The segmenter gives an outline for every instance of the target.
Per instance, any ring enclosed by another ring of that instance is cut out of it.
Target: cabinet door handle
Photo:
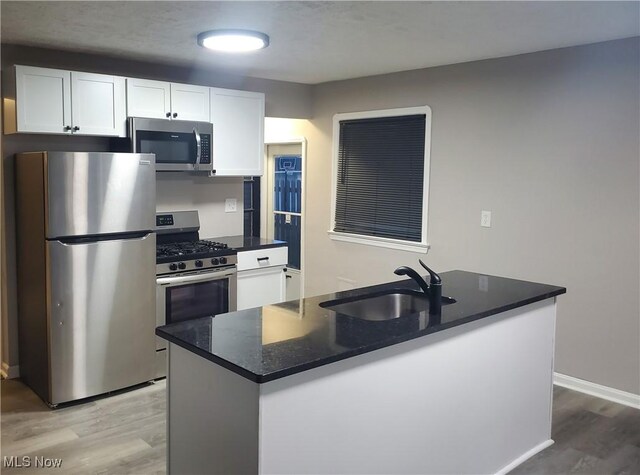
[[[173,114],[173,118],[177,118],[178,114],[174,112]]]
[[[169,118],[171,117],[171,112],[166,112],[166,117]]]
[[[66,131],[70,131],[72,130],[71,126],[67,126],[69,125],[65,126],[63,130]]]
[[[81,129],[77,126],[74,126],[72,130],[74,131],[78,131]]]

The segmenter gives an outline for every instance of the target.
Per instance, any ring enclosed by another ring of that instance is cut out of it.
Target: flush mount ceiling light
[[[269,45],[269,37],[265,34],[257,31],[234,29],[222,29],[220,30],[211,30],[199,34],[197,38],[198,44],[206,48],[222,52],[239,53],[253,51],[265,48]]]

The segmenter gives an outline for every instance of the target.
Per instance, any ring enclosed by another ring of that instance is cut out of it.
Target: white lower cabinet
[[[284,301],[286,296],[284,266],[275,266],[270,268],[239,272],[237,291],[238,296],[237,309],[240,310],[278,303]]]
[[[238,252],[237,299],[237,310],[259,307],[286,301],[286,282],[284,269],[287,262],[288,247],[279,247],[269,249]]]
[[[297,300],[301,298],[301,273],[299,269],[285,268],[286,290],[286,301]]]

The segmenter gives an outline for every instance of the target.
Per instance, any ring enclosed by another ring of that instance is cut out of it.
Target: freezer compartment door
[[[51,379],[50,383],[51,403],[56,404],[100,394],[152,380],[155,375],[155,234],[151,233],[141,238],[124,240],[113,240],[75,244],[65,244],[58,241],[47,242],[49,300],[48,305]]]
[[[46,237],[53,240],[60,237],[122,233],[155,229],[155,158],[154,154],[48,152],[46,158]]]

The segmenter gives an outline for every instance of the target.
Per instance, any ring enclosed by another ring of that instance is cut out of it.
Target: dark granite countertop
[[[224,243],[234,250],[238,252],[253,250],[288,246],[286,242],[277,240],[254,237],[247,237],[240,235],[235,236],[227,236],[211,238],[210,239],[215,241]]]
[[[309,298],[162,326],[156,329],[157,335],[255,382],[264,383],[313,368],[457,326],[565,293],[566,288],[462,271],[442,272],[443,295],[455,298],[458,302],[443,306],[440,318],[428,315],[428,311],[387,321],[367,321],[337,313],[319,306],[322,302],[393,289],[419,289],[413,280],[406,280]]]

